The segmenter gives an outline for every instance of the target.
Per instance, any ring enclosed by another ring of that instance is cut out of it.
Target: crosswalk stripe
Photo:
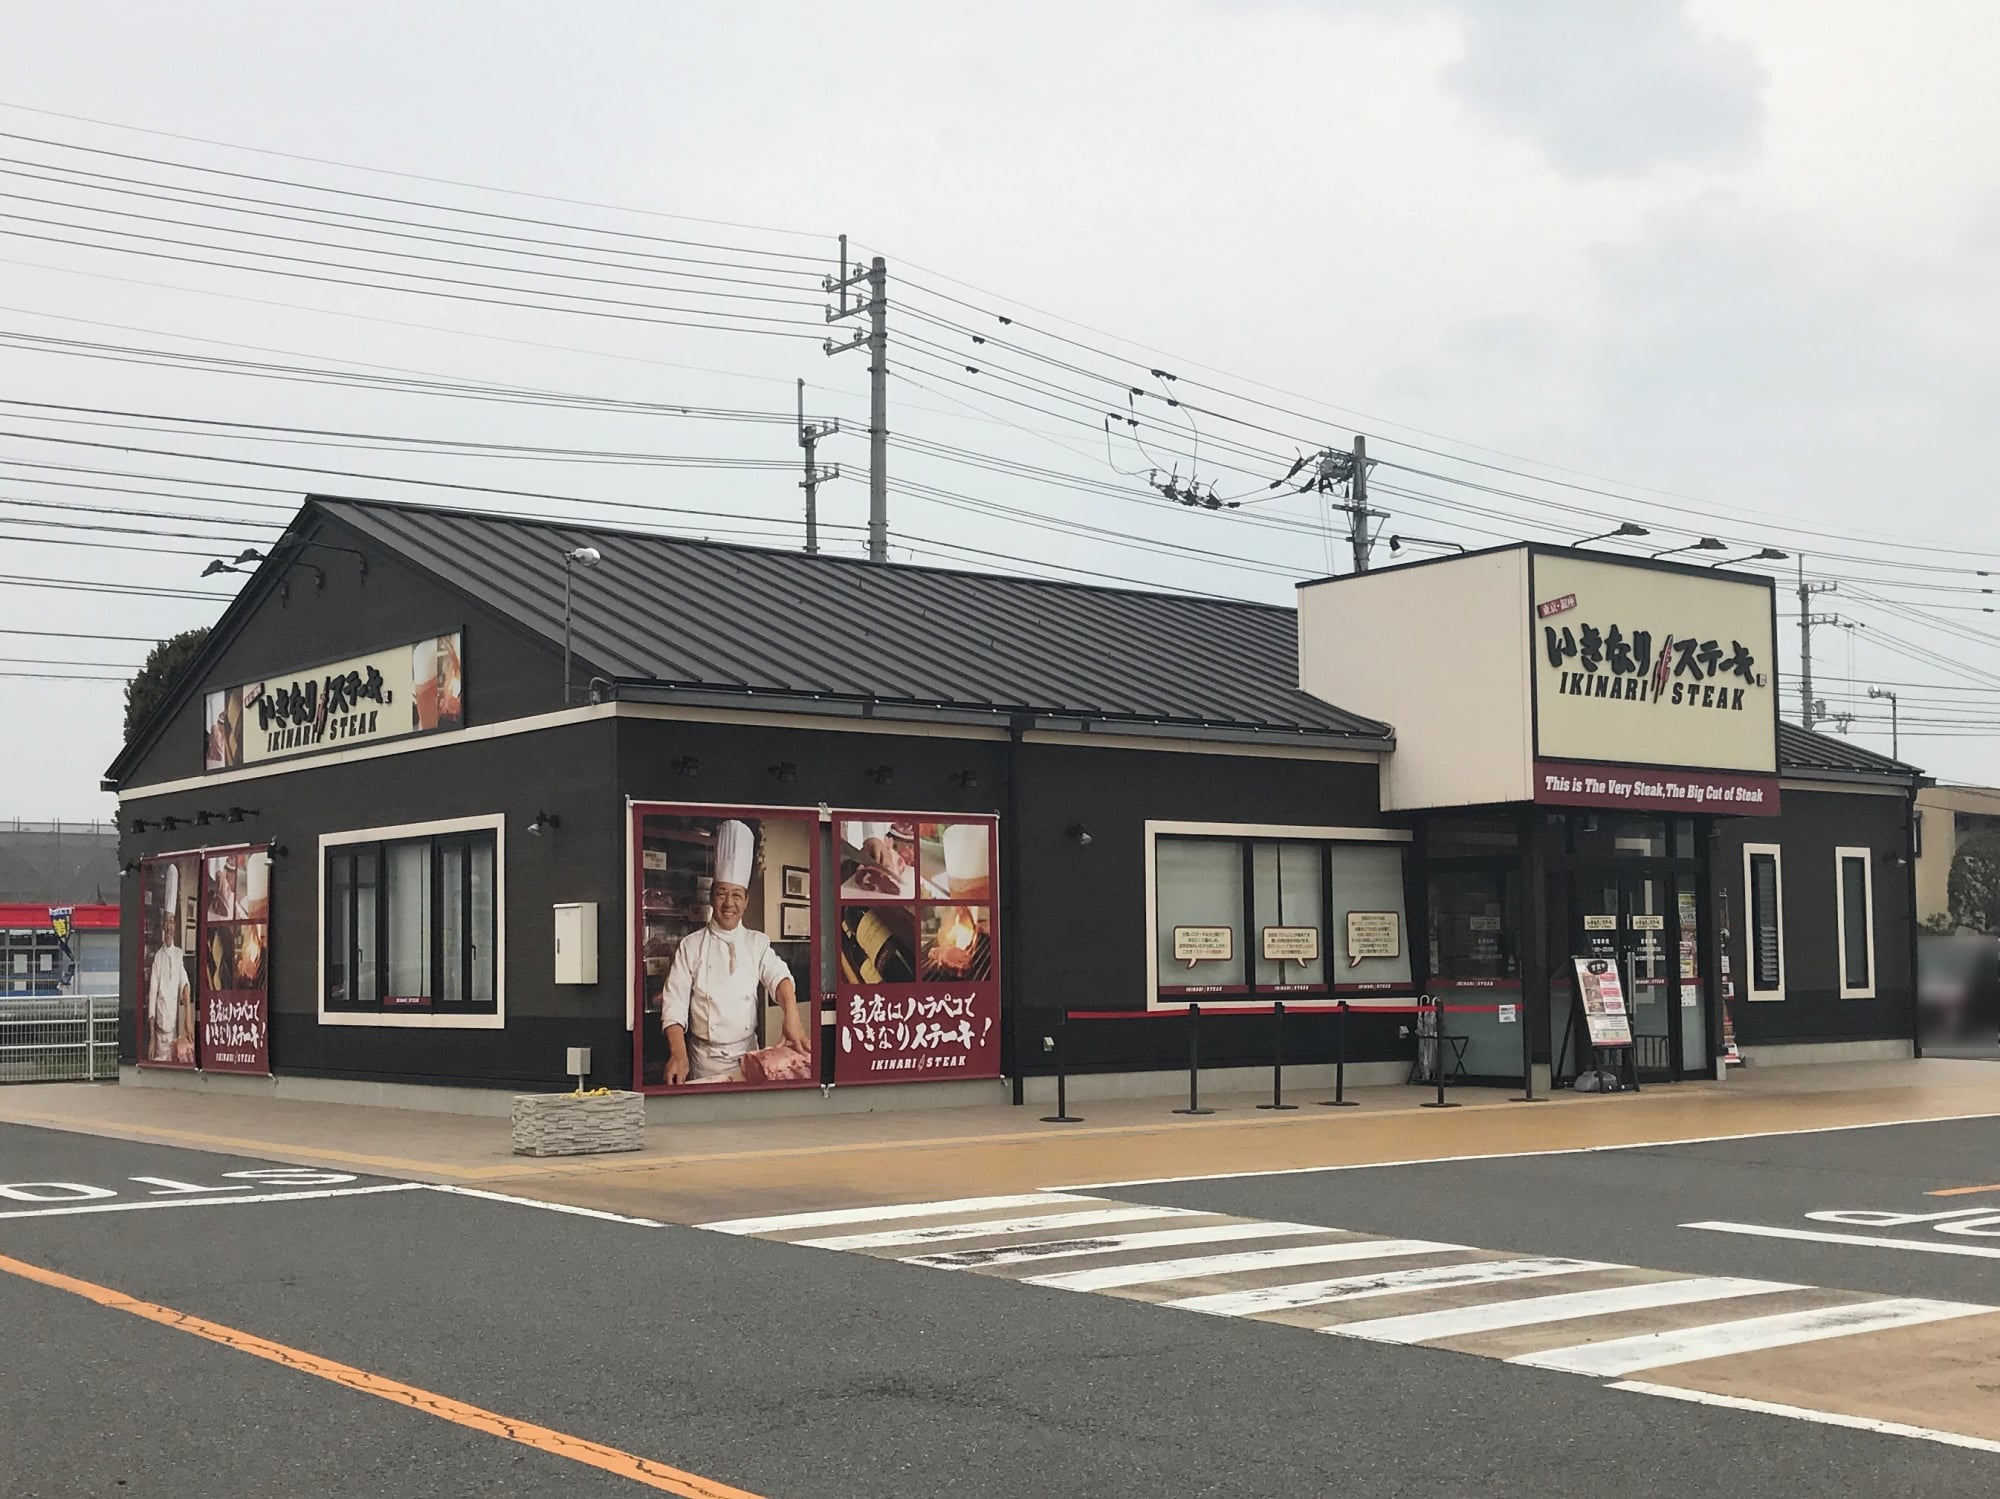
[[[1263,1313],[1302,1309],[1360,1299],[1472,1285],[1548,1277],[1625,1267],[1602,1262],[1559,1258],[1521,1258],[1356,1275],[1191,1297],[1162,1303],[1176,1309],[1223,1316],[1253,1316]]]
[[[1515,1356],[1510,1362],[1598,1377],[1616,1378],[1646,1369],[1993,1312],[1993,1307],[1915,1298],[1891,1298],[1870,1302],[1744,1319],[1685,1330],[1650,1334]]]
[[[1490,1331],[1584,1318],[1607,1313],[1657,1308],[1801,1289],[1791,1285],[1758,1280],[1716,1277],[1680,1279],[1469,1306],[1327,1327],[1319,1331],[1376,1342],[1412,1344]]]
[[[902,1262],[944,1269],[969,1269],[1009,1265],[1049,1259],[1153,1249],[1182,1245],[1274,1237],[1338,1232],[1323,1226],[1287,1223],[1243,1222],[1218,1225],[1054,1240],[1008,1248],[962,1250],[907,1258]]]
[[[769,1217],[755,1217],[711,1222],[698,1225],[703,1230],[740,1235],[774,1233],[851,1223],[882,1222],[938,1215],[1031,1207],[1063,1203],[1104,1201],[1086,1194],[1050,1191],[919,1203],[836,1209]]]
[[[1052,1230],[1061,1231],[1114,1223],[1207,1215],[1188,1209],[1153,1207],[1121,1207],[907,1228],[793,1241],[805,1247],[834,1250],[866,1250],[989,1236],[1017,1235]]]
[[[1318,1245],[1294,1246],[1072,1271],[1028,1278],[1027,1284],[1079,1291],[1091,1291],[1249,1271],[1461,1251],[1467,1246],[1420,1240],[1378,1239]]]

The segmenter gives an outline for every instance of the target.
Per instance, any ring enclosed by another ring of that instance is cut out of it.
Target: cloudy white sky
[[[1153,364],[1215,386],[1195,477],[1240,494],[1303,448],[1369,434],[1385,531],[1478,544],[1504,536],[1573,537],[1633,518],[1670,546],[1705,535],[1804,555],[1845,626],[1818,632],[1821,691],[1862,743],[1889,748],[1874,684],[1905,694],[1904,754],[1946,779],[2000,780],[2000,623],[1980,569],[2000,570],[1987,446],[2000,369],[2000,13],[1970,0],[1916,0],[1893,11],[1835,0],[1298,0],[1294,3],[699,5],[640,0],[279,6],[192,0],[170,7],[69,0],[13,6],[1,77],[0,395],[139,417],[0,405],[0,574],[198,590],[208,599],[0,587],[0,628],[153,637],[212,619],[226,594],[198,577],[206,556],[270,534],[216,519],[282,519],[218,500],[289,504],[286,488],[464,502],[413,481],[445,480],[660,507],[655,524],[782,542],[800,507],[795,473],[337,448],[162,431],[161,416],[659,455],[796,460],[788,427],[370,392],[48,353],[49,337],[322,367],[376,367],[639,401],[786,413],[801,376],[814,412],[865,425],[864,363],[819,353],[812,281],[842,232],[891,262],[894,428],[892,525],[912,558],[1073,570],[1277,601],[1337,557],[1307,496],[1233,515],[1184,513],[1118,472],[1147,466],[1129,440],[1109,453],[1095,424]],[[96,779],[119,745],[119,684],[7,677],[0,815],[105,815]],[[440,228],[453,245],[390,242],[464,262],[464,208],[550,221],[514,230],[588,248],[647,286],[608,288],[368,255],[385,241],[242,214],[254,205],[294,212],[345,206]],[[262,265],[383,282],[385,265],[521,288],[522,309],[184,263],[161,253],[252,264],[255,248],[368,268]],[[762,337],[557,311],[552,290],[801,320]],[[144,644],[0,633],[7,672],[115,674]],[[866,508],[865,441],[843,435],[823,450],[849,472],[823,496],[832,546],[852,551]],[[201,541],[80,531],[67,537],[181,552],[30,543],[34,518],[159,527],[172,513],[202,516]],[[674,269],[773,282],[774,305],[699,298]],[[1192,459],[1192,441],[1150,393],[1138,401],[1155,456]],[[484,496],[491,509],[635,516],[558,500]],[[188,173],[189,164],[313,185],[298,189]],[[388,194],[427,208],[333,199],[313,187]],[[983,349],[921,313],[1015,340]],[[189,186],[244,194],[249,204],[201,209]],[[727,246],[715,252],[603,235],[606,229]],[[125,508],[137,521],[15,501]],[[690,516],[704,510],[770,517],[762,526]],[[230,146],[415,174],[399,178]]]

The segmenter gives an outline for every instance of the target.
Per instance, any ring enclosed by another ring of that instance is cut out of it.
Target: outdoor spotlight
[[[779,782],[788,783],[797,782],[798,774],[796,763],[787,760],[772,764],[769,768],[770,775]]]
[[[697,757],[684,755],[673,761],[671,767],[676,774],[690,777],[698,775],[700,771],[700,762]]]
[[[533,820],[528,824],[526,831],[529,835],[540,837],[545,830],[553,830],[560,826],[559,815],[538,811]]]
[[[865,773],[868,779],[875,784],[881,786],[887,786],[893,783],[893,767],[885,764],[868,767]]]
[[[1089,847],[1093,841],[1092,835],[1081,822],[1071,824],[1066,831],[1066,837],[1080,847]]]
[[[954,773],[950,778],[953,782],[965,790],[973,790],[978,788],[980,783],[979,776],[976,770],[968,768]]]
[[[145,833],[149,826],[148,822],[142,818],[135,817],[128,820],[127,830],[135,834]]]

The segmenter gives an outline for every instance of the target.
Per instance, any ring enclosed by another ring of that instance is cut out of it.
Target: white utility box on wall
[[[554,906],[555,954],[555,983],[560,984],[595,984],[598,980],[598,908],[595,902],[558,904]]]

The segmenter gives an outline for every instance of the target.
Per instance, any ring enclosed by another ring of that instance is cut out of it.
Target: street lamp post
[[[1890,705],[1892,728],[1892,758],[1900,759],[1899,740],[1899,707],[1898,696],[1895,691],[1871,686],[1867,692],[1870,699],[1886,699]]]
[[[582,546],[563,553],[563,690],[565,708],[572,702],[571,672],[572,644],[572,577],[575,567],[594,568],[601,560],[601,552],[594,547]]]

